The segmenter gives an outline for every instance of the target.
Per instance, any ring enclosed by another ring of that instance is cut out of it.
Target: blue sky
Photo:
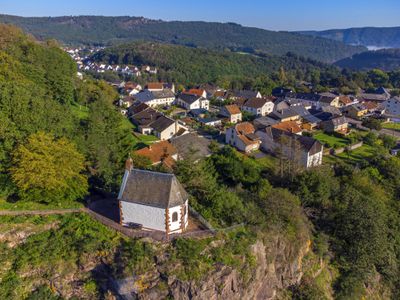
[[[400,26],[400,0],[267,0],[111,0],[0,0],[0,13],[27,16],[92,15],[99,15],[116,16],[120,15],[141,16],[155,19],[172,20],[197,20],[240,23],[244,25],[276,30],[296,30],[321,29],[373,26]]]

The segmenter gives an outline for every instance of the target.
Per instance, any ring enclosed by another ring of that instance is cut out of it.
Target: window
[[[175,211],[172,215],[172,222],[177,222],[178,220],[178,213],[176,212]]]
[[[186,205],[184,205],[183,214],[185,216],[187,212],[186,210],[186,208],[187,210]]]

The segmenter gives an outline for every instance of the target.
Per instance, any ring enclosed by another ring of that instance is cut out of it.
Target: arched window
[[[172,222],[177,222],[178,220],[178,213],[176,212],[175,211],[172,215]]]

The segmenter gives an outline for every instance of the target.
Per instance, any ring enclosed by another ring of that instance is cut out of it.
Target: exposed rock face
[[[242,275],[236,270],[226,266],[216,266],[214,270],[204,279],[200,282],[184,282],[174,278],[167,278],[168,289],[162,291],[152,288],[144,291],[136,296],[139,299],[162,299],[167,297],[168,295],[174,299],[184,300],[193,299],[205,299],[209,300],[226,299],[274,299],[280,289],[284,289],[300,282],[302,276],[301,263],[302,259],[309,250],[309,244],[308,242],[298,250],[294,250],[289,243],[283,241],[277,237],[265,245],[262,241],[258,241],[253,245],[251,250],[256,259],[256,265],[254,269],[250,270],[251,278],[245,282]]]

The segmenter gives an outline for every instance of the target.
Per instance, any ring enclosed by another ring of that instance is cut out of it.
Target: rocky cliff
[[[309,252],[310,242],[306,240],[300,247],[294,248],[290,243],[279,237],[275,237],[268,241],[257,240],[257,242],[251,246],[251,251],[256,261],[255,266],[245,274],[233,268],[222,265],[215,266],[212,271],[208,273],[206,277],[198,282],[194,281],[183,281],[173,276],[166,277],[163,273],[162,268],[157,267],[158,272],[153,272],[144,276],[152,280],[144,280],[151,283],[142,290],[140,282],[143,277],[135,281],[134,290],[126,285],[132,286],[129,280],[118,286],[119,294],[125,299],[161,299],[170,298],[183,300],[190,299],[207,299],[211,300],[222,299],[274,299],[279,293],[282,290],[299,283],[303,275],[302,266],[303,257]],[[165,284],[159,284],[162,280]]]

